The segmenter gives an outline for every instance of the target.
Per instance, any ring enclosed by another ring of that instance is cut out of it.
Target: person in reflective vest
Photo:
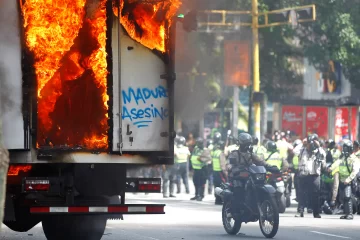
[[[284,132],[282,132],[281,135],[276,135],[276,145],[281,158],[287,158],[287,156],[289,148],[292,149],[292,145],[290,144],[286,141],[286,137]]]
[[[337,196],[338,196],[339,182],[339,168],[334,168],[330,175],[332,177],[327,177],[326,174],[322,174],[322,181],[324,182],[325,186],[327,186],[331,185],[332,193],[331,200],[329,206],[333,209],[335,208]],[[332,139],[330,139],[325,142],[326,154],[326,163],[328,164],[332,164],[337,160],[339,159],[341,155],[341,151],[337,149],[335,141]]]
[[[331,172],[337,168],[339,169],[340,185],[340,196],[342,196],[344,204],[344,215],[339,218],[341,219],[353,220],[352,200],[351,198],[352,194],[352,183],[355,179],[360,169],[360,164],[359,160],[353,152],[353,143],[347,139],[343,141],[342,152],[342,157],[333,163],[328,172]]]
[[[300,154],[299,148],[300,150],[303,146],[303,143],[301,139],[298,139],[293,142],[293,147],[291,156],[293,157],[291,161],[287,161],[289,162],[289,168],[291,168],[294,174],[294,187],[296,190],[296,199],[294,200],[298,201],[299,197],[299,184],[298,186],[299,180],[299,174],[298,170],[299,166],[299,152]],[[298,209],[298,213],[300,211],[299,207]]]
[[[264,145],[259,145],[259,139],[255,136],[251,137],[253,138],[253,153],[257,155],[259,158],[264,159],[265,157],[265,155],[267,151],[266,147],[262,146]]]
[[[326,141],[325,145],[327,149],[326,156],[326,162],[331,164],[340,158],[341,152],[337,149],[335,141],[332,139],[328,139],[330,140]]]
[[[178,176],[177,180],[177,184],[178,192],[179,194],[181,191],[181,179],[182,179],[185,186],[186,192],[188,194],[190,193],[189,189],[188,178],[188,160],[191,154],[190,153],[189,149],[185,145],[187,140],[183,137],[179,137],[179,138],[176,144],[177,145],[175,149],[174,150],[175,163],[177,171],[177,176]]]
[[[224,142],[219,142],[219,144],[214,146],[214,149],[210,151],[204,151],[202,156],[201,157],[205,159],[209,159],[210,156],[212,163],[212,171],[214,184],[214,188],[219,187],[220,187],[221,183],[225,183],[227,178],[226,159],[224,152],[225,144]],[[215,204],[218,205],[222,204],[222,202],[221,198],[215,195]]]
[[[197,138],[195,147],[194,148],[192,154],[190,158],[191,164],[191,166],[193,170],[193,180],[195,188],[195,196],[189,200],[194,200],[201,201],[204,197],[205,187],[207,176],[206,163],[202,161],[201,156],[204,150],[204,139],[200,138]]]
[[[272,141],[268,141],[266,146],[267,150],[264,157],[267,164],[272,165],[270,166],[275,166],[279,169],[281,169],[285,172],[288,168],[288,164],[285,158],[281,158],[280,154],[278,153],[276,144]]]

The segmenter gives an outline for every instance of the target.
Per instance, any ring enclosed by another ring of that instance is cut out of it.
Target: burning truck
[[[164,214],[164,205],[125,204],[125,192],[160,192],[162,179],[126,178],[126,172],[130,164],[173,164],[174,128],[174,67],[176,14],[181,4],[178,0],[13,0],[0,2],[0,80],[3,140],[10,153],[10,163],[7,182],[7,191],[4,224],[15,231],[28,231],[41,221],[47,239],[101,239],[109,218],[123,218],[123,214]]]

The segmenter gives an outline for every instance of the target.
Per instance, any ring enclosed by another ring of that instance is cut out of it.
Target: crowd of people
[[[284,172],[292,172],[293,177],[288,185],[290,193],[293,185],[296,190],[296,200],[298,204],[298,212],[297,217],[304,217],[305,209],[316,218],[320,218],[321,213],[330,214],[344,212],[342,219],[353,219],[353,213],[360,211],[356,200],[360,195],[358,184],[360,165],[360,142],[346,139],[338,143],[331,139],[324,141],[315,134],[310,134],[306,139],[292,139],[290,132],[281,132],[275,131],[271,137],[265,138],[260,144],[258,138],[240,134],[238,139],[234,138],[229,134],[224,141],[220,132],[215,132],[211,139],[195,138],[190,134],[187,140],[181,136],[177,136],[175,140],[174,153],[175,164],[163,166],[157,172],[163,180],[163,198],[176,197],[176,193],[183,192],[182,185],[184,185],[186,193],[190,194],[189,179],[191,175],[195,188],[195,195],[190,200],[202,201],[205,195],[205,186],[208,185],[208,194],[213,194],[215,188],[228,181],[230,170],[229,155],[234,152],[241,151],[241,145],[240,136],[247,136],[245,141],[251,141],[251,150],[247,149],[243,152],[251,152],[252,156],[248,159],[268,166],[272,166]],[[222,205],[222,199],[215,195],[215,205]],[[150,175],[149,171],[154,171],[154,168],[146,170]]]

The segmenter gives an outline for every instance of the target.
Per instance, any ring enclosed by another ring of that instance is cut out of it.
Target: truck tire
[[[43,230],[45,235],[48,240],[79,240],[77,239],[86,240],[100,240],[102,237],[105,231],[107,221],[107,217],[103,216],[99,216],[71,215],[67,216],[61,215],[56,216],[52,216],[45,218],[42,222]]]

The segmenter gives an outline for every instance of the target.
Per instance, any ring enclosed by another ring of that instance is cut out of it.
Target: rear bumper
[[[36,215],[56,215],[73,214],[80,215],[78,214],[85,215],[91,215],[102,214],[100,215],[109,214],[165,214],[164,207],[166,206],[163,204],[124,204],[122,205],[96,206],[42,206],[30,207],[30,213]]]

